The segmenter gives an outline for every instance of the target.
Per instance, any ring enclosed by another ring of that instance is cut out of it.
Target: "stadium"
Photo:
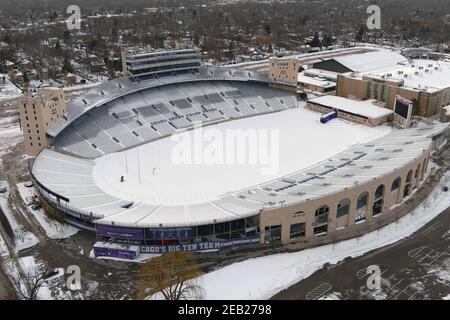
[[[305,240],[332,235],[354,224],[361,224],[382,215],[387,215],[425,181],[430,153],[443,142],[446,125],[423,126],[407,129],[396,129],[386,125],[371,127],[339,119],[326,124],[319,122],[321,114],[304,108],[294,93],[272,87],[267,76],[254,72],[224,68],[196,67],[180,70],[153,74],[139,78],[129,77],[108,82],[71,101],[65,114],[46,132],[54,147],[42,151],[34,162],[31,172],[34,183],[46,208],[72,225],[95,232],[98,240],[140,246],[140,252],[163,252],[173,250],[209,250],[249,244]],[[199,123],[204,131],[213,127],[218,133],[236,129],[277,130],[279,137],[277,170],[267,175],[261,174],[264,164],[227,165],[173,164],[171,158],[176,136],[195,135]]]

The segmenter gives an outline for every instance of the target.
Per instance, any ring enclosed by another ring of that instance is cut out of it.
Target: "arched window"
[[[391,192],[393,192],[397,190],[398,189],[399,189],[401,181],[401,178],[399,177],[397,178],[393,181],[393,182],[391,186]]]
[[[422,168],[421,172],[422,170],[422,175],[421,179],[423,180],[424,176],[425,178],[426,170],[426,161],[427,159],[425,158],[422,163]]]
[[[313,233],[316,235],[321,234],[325,234],[327,231],[328,222],[329,208],[327,205],[321,205],[315,212],[315,219],[313,227]]]
[[[407,175],[405,182],[405,184],[404,188],[403,197],[406,197],[410,195],[411,191],[411,184],[413,172],[413,170],[410,170]]]
[[[364,192],[360,194],[357,200],[356,209],[355,222],[361,221],[365,220],[365,219],[367,212],[369,192]]]
[[[417,188],[419,184],[420,180],[420,165],[419,163],[415,171],[414,176],[415,181],[414,182],[414,188]]]
[[[401,177],[397,177],[393,182],[391,186],[391,197],[395,198],[394,199],[394,204],[395,204],[399,203],[400,199],[400,195],[401,189],[400,190],[401,181]]]
[[[372,216],[375,216],[383,212],[384,197],[384,193],[385,189],[384,185],[380,185],[376,190],[373,204]]]
[[[339,218],[348,214],[350,210],[350,206],[351,202],[348,198],[344,198],[346,199],[341,200],[338,205],[337,208],[337,212],[336,217]]]
[[[329,212],[329,207],[327,205],[323,205],[319,207],[315,212],[315,217],[322,216],[320,215],[328,214]]]

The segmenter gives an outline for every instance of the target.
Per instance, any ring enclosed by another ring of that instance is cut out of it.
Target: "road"
[[[436,218],[410,237],[404,239],[392,245],[378,249],[361,257],[347,260],[336,265],[327,265],[307,278],[275,295],[272,299],[283,299],[294,300],[319,298],[321,293],[323,298],[356,299],[440,299],[450,293],[450,207]],[[363,270],[372,265],[378,265],[382,274],[381,290],[369,290],[367,286],[368,277]]]

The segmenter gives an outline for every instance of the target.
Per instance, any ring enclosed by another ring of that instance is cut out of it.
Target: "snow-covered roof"
[[[308,100],[308,102],[321,105],[326,107],[333,108],[354,114],[369,118],[378,118],[387,116],[393,113],[393,111],[389,109],[380,107],[374,104],[375,100],[370,100],[360,101],[332,95],[325,95],[319,97]]]
[[[376,51],[357,54],[352,54],[343,56],[335,57],[334,60],[338,62],[354,72],[366,72],[377,69],[384,68],[397,65],[398,63],[407,61],[407,58],[398,53],[392,51],[384,50],[379,50],[381,51]]]
[[[450,116],[450,105],[449,105],[445,107],[444,108],[446,112],[445,114],[448,116]]]
[[[429,92],[434,92],[450,87],[450,64],[449,62],[420,59],[402,63],[397,65],[370,71],[361,74],[361,76],[366,75],[386,80],[391,79],[401,81],[403,82],[403,87]]]
[[[299,73],[298,76],[298,82],[302,83],[316,86],[326,88],[330,88],[335,87],[336,83],[317,76],[313,77],[309,76],[305,76],[303,73]]]

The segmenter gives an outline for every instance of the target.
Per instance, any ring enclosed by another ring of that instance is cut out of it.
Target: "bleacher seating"
[[[89,158],[95,158],[112,152],[116,152],[172,134],[179,130],[190,127],[199,122],[206,122],[222,121],[272,112],[297,107],[296,98],[294,94],[269,87],[263,84],[240,81],[218,81],[205,81],[170,83],[166,85],[151,87],[116,99],[94,108],[84,114],[56,137],[54,141],[57,148]],[[125,87],[115,86],[111,90],[125,90]],[[187,79],[189,75],[180,75]],[[204,70],[200,72],[210,72]]]

